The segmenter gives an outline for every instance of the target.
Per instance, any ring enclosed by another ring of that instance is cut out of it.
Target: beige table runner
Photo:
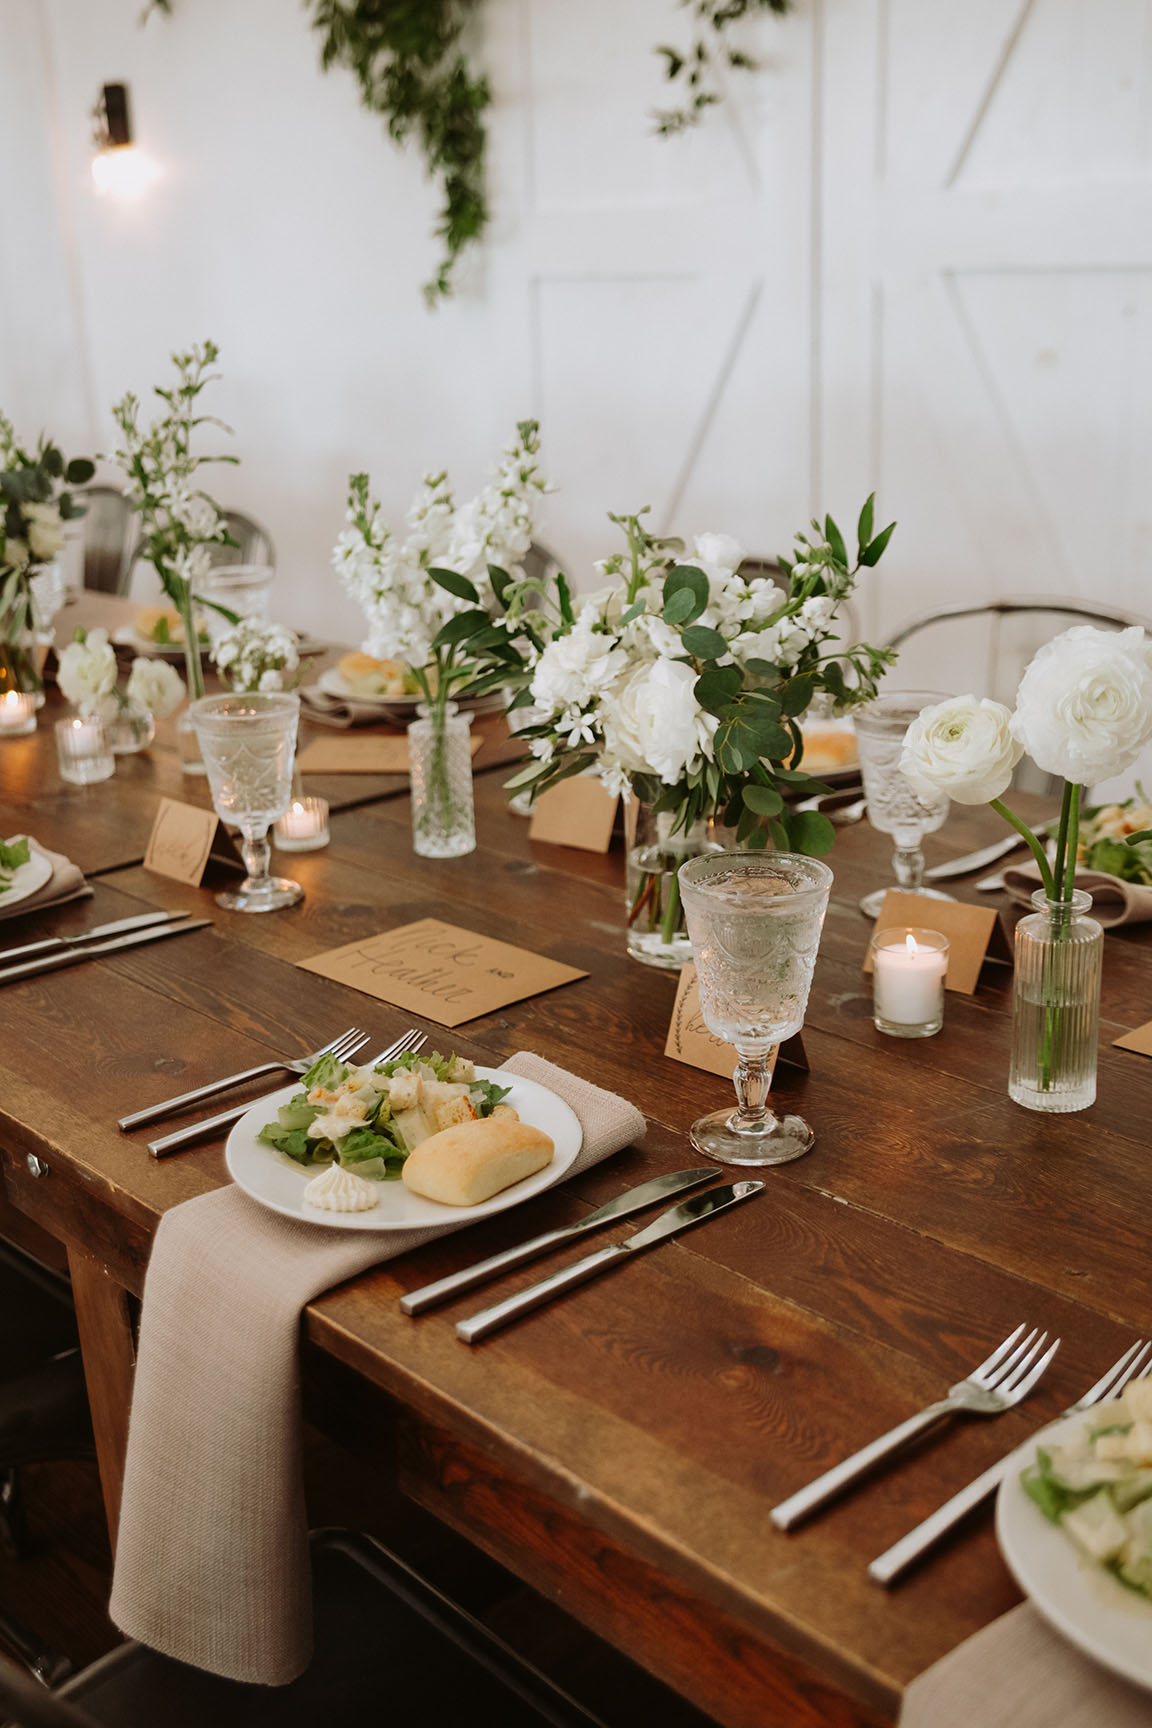
[[[299,1391],[299,1322],[302,1308],[317,1295],[371,1267],[469,1222],[378,1235],[321,1229],[274,1214],[231,1185],[171,1209],[157,1228],[146,1280],[110,1611],[116,1626],[153,1649],[234,1680],[286,1684],[306,1668],[312,1644]],[[580,1117],[584,1143],[568,1175],[576,1174],[643,1136],[645,1119],[631,1104],[523,1051],[502,1066],[559,1094]]]
[[[1056,1634],[1030,1604],[1023,1604],[984,1628],[915,1679],[907,1689],[898,1728],[1152,1728],[1152,1694],[1110,1673]]]

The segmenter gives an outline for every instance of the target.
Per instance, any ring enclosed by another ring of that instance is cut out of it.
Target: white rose
[[[746,556],[746,549],[732,536],[722,533],[706,533],[697,537],[694,542],[695,555],[699,563],[734,573]]]
[[[944,794],[962,804],[980,804],[998,797],[1005,791],[1024,749],[1011,733],[1012,715],[1008,707],[988,699],[977,700],[971,693],[925,708],[913,721],[906,732],[900,767],[915,791],[927,800]]]
[[[94,629],[81,641],[73,641],[60,653],[57,679],[58,685],[65,697],[83,713],[92,713],[99,705],[100,701],[114,689],[117,679],[116,658],[106,630]]]
[[[175,667],[160,659],[152,659],[141,656],[134,660],[127,683],[127,694],[158,718],[163,718],[174,712],[186,695],[186,685]]]
[[[630,772],[651,772],[668,784],[673,784],[710,742],[718,722],[699,708],[692,690],[698,676],[690,665],[661,658],[633,671],[616,695],[604,702],[603,719],[606,753]]]
[[[1018,690],[1012,732],[1040,768],[1075,784],[1091,784],[1126,771],[1152,734],[1152,674],[1142,627],[1110,632],[1080,625],[1064,632],[1040,649],[1026,670]]]

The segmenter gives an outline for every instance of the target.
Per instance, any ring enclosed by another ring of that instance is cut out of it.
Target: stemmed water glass
[[[240,827],[241,852],[247,875],[238,888],[216,894],[217,904],[226,909],[247,912],[266,912],[299,902],[304,891],[295,881],[271,876],[268,828],[288,810],[300,700],[295,694],[232,693],[205,697],[192,703],[189,712],[198,739],[216,812],[223,821]]]
[[[734,1078],[738,1108],[720,1110],[696,1121],[689,1132],[693,1145],[703,1154],[727,1165],[760,1166],[787,1163],[809,1151],[815,1133],[799,1115],[777,1116],[768,1106],[772,1048],[798,1032],[803,1022],[833,876],[826,864],[799,854],[734,851],[698,856],[680,867],[678,878],[697,974],[701,1010],[706,1025],[717,1036],[734,1045],[738,1057]]]
[[[942,694],[923,691],[897,691],[885,693],[853,712],[868,818],[874,828],[893,837],[894,887],[904,892],[940,900],[951,900],[953,896],[923,885],[924,859],[920,844],[924,835],[942,827],[950,808],[947,794],[924,796],[915,792],[899,767],[906,729],[924,708],[947,699]],[[860,898],[860,908],[868,917],[878,917],[887,889],[882,887]]]

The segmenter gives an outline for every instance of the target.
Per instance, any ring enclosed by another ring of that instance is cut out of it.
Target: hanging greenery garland
[[[678,0],[682,7],[691,7],[696,22],[692,44],[682,51],[664,44],[655,51],[665,57],[665,76],[671,83],[680,80],[688,93],[683,107],[655,111],[656,133],[667,138],[699,123],[707,108],[723,100],[722,69],[756,71],[760,63],[751,54],[727,45],[726,34],[729,27],[753,13],[770,11],[782,16],[790,10],[791,0]]]

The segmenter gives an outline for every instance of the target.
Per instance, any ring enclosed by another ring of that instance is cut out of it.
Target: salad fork
[[[1032,1442],[1028,1441],[1012,1450],[981,1474],[870,1564],[867,1571],[878,1583],[890,1584],[966,1514],[988,1496],[1029,1454]],[[1138,1339],[1080,1399],[1061,1412],[1060,1419],[1085,1411],[1109,1396],[1119,1394],[1129,1382],[1149,1366],[1152,1344]]]
[[[324,1055],[330,1054],[343,1059],[359,1050],[368,1040],[368,1035],[354,1026],[302,1058],[268,1062],[199,1087],[125,1116],[117,1121],[121,1131],[128,1131],[201,1102],[221,1091],[263,1075],[283,1070],[301,1075]]]
[[[934,1402],[828,1471],[801,1490],[771,1509],[770,1516],[776,1527],[788,1530],[871,1470],[873,1466],[940,1419],[957,1411],[994,1416],[1014,1406],[1031,1390],[1046,1369],[1059,1347],[1059,1338],[1041,1355],[1048,1336],[1033,1329],[1021,1342],[1023,1323],[963,1380],[951,1388],[944,1399]]]
[[[210,1137],[220,1129],[231,1126],[264,1098],[275,1096],[271,1092],[229,1108],[223,1112],[187,1126],[159,1139],[148,1143],[149,1152],[155,1157],[161,1157],[184,1146]],[[425,1034],[412,1029],[369,1061],[372,1065],[421,1048],[425,1041]]]

